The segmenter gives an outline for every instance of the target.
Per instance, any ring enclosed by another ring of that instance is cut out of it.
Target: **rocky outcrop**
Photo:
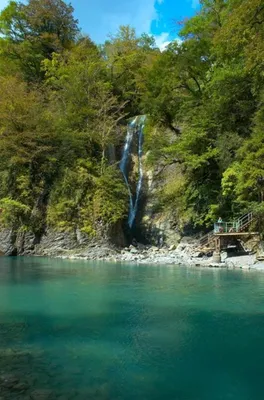
[[[4,230],[0,231],[0,250],[2,254],[8,255],[12,255],[15,249],[14,243],[14,239],[12,236],[12,230],[8,229],[2,229]]]
[[[5,255],[11,256],[22,255],[58,255],[61,251],[68,250],[75,248],[81,243],[77,241],[76,236],[72,234],[66,233],[61,233],[50,231],[43,235],[39,243],[36,243],[36,239],[33,233],[25,232],[15,232],[10,229],[5,229],[0,231],[0,251]]]
[[[63,254],[71,251],[76,250],[80,247],[87,245],[88,241],[85,236],[77,232],[57,232],[53,230],[48,230],[42,237],[40,243],[36,245],[34,250],[34,254],[38,255],[47,256],[54,256]]]
[[[125,244],[125,240],[120,226],[116,226],[107,231],[105,237],[99,238],[91,238],[77,229],[75,232],[60,232],[49,229],[43,234],[40,240],[36,240],[35,234],[28,232],[15,232],[9,229],[0,230],[0,254],[9,256],[26,255],[49,256],[54,257],[64,255],[76,254],[80,253],[89,258],[89,251],[95,253],[96,248],[96,254],[94,258],[109,255],[109,249],[126,245]],[[111,242],[110,238],[114,239]]]
[[[149,243],[157,246],[161,246],[165,245],[169,247],[177,244],[180,242],[181,236],[174,213],[168,210],[160,209],[158,194],[167,183],[173,173],[177,172],[178,168],[175,164],[175,166],[170,166],[161,171],[159,166],[154,170],[145,167],[145,182],[144,189],[145,193],[143,193],[144,201],[141,217],[140,225],[142,233],[146,238]]]

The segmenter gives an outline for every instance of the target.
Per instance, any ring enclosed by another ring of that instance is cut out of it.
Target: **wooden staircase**
[[[253,221],[254,220],[254,216],[252,212],[249,212],[238,219],[236,223],[238,231],[239,232],[244,232],[250,225]]]
[[[212,242],[213,244],[214,238],[214,231],[212,231],[202,237],[199,241],[200,247],[206,247],[210,245]]]

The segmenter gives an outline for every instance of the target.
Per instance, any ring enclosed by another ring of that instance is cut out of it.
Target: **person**
[[[136,239],[134,237],[132,240],[132,246],[137,247],[138,247],[138,243]]]
[[[219,233],[223,233],[224,230],[223,225],[223,221],[221,217],[219,217],[217,223],[217,232]]]
[[[159,241],[158,245],[159,243],[159,248],[162,248],[164,243],[164,238],[162,234],[159,238],[159,239],[158,243]]]

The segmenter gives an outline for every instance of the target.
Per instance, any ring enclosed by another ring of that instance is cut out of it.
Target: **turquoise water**
[[[264,400],[264,274],[256,272],[196,269],[175,267],[139,266],[54,260],[35,258],[0,258],[0,399],[39,399],[154,400],[159,399],[182,400]]]

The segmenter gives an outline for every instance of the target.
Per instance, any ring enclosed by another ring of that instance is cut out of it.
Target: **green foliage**
[[[1,224],[6,227],[10,227],[15,228],[20,227],[20,229],[24,228],[26,227],[30,212],[30,208],[26,205],[18,201],[14,200],[10,198],[2,198],[0,201],[0,207],[1,211],[0,218]]]
[[[127,210],[127,205],[128,201],[127,194],[127,190],[123,182],[120,172],[115,169],[111,167],[105,171],[104,175],[100,176],[96,181],[96,187],[93,199],[93,216],[97,221],[101,221],[105,227],[106,224],[110,226],[113,224],[123,219],[126,214]]]
[[[2,36],[0,44],[0,52],[1,56],[7,59],[12,63],[18,64],[25,78],[30,81],[42,79],[41,63],[46,58],[51,59],[53,52],[60,52],[71,47],[79,31],[76,21],[73,16],[73,9],[71,5],[67,5],[63,0],[30,0],[26,5],[21,2],[11,1],[7,7],[0,13],[0,32]]]
[[[202,0],[201,10],[197,15],[185,22],[181,32],[183,43],[176,41],[169,46],[168,50],[158,56],[147,74],[145,89],[142,98],[142,104],[149,114],[153,127],[149,132],[147,140],[147,148],[150,152],[149,159],[162,162],[163,169],[176,163],[174,179],[170,179],[161,195],[165,196],[164,207],[179,210],[177,219],[183,217],[188,222],[202,226],[210,225],[219,213],[227,219],[250,209],[264,199],[263,182],[263,128],[264,118],[263,99],[264,31],[263,16],[264,8],[260,0],[226,0]],[[179,169],[185,179],[179,178]],[[167,144],[163,133],[166,132]]]
[[[129,26],[120,26],[119,30],[116,35],[111,36],[109,40],[105,42],[102,50],[108,69],[109,78],[113,86],[114,92],[119,98],[121,98],[127,102],[127,111],[132,115],[136,115],[140,114],[140,94],[145,84],[145,75],[154,58],[159,54],[159,50],[154,45],[153,37],[149,37],[147,34],[137,38],[135,30]]]
[[[58,229],[65,230],[75,230],[77,227],[87,234],[93,236],[102,234],[101,230],[104,230],[117,222],[122,220],[126,214],[127,210],[128,198],[127,191],[119,171],[112,167],[106,168],[102,176],[100,170],[91,162],[80,159],[77,162],[75,168],[67,169],[63,177],[58,184],[56,188],[52,193],[48,210],[48,224]]]
[[[123,218],[127,211],[127,194],[122,180],[114,165],[108,159],[108,147],[118,143],[123,133],[121,122],[125,116],[124,109],[127,100],[115,96],[108,74],[108,66],[95,44],[87,37],[76,38],[79,31],[76,21],[73,17],[73,8],[60,0],[30,0],[27,5],[13,1],[1,12],[0,19],[1,42],[0,47],[0,71],[10,64],[10,72],[2,74],[0,80],[0,177],[1,185],[0,196],[3,202],[2,224],[19,227],[25,226],[37,235],[41,235],[45,230],[47,225],[63,230],[74,230],[78,228],[92,235],[96,232],[98,224],[111,226]],[[146,47],[148,42],[145,36],[141,44]]]

